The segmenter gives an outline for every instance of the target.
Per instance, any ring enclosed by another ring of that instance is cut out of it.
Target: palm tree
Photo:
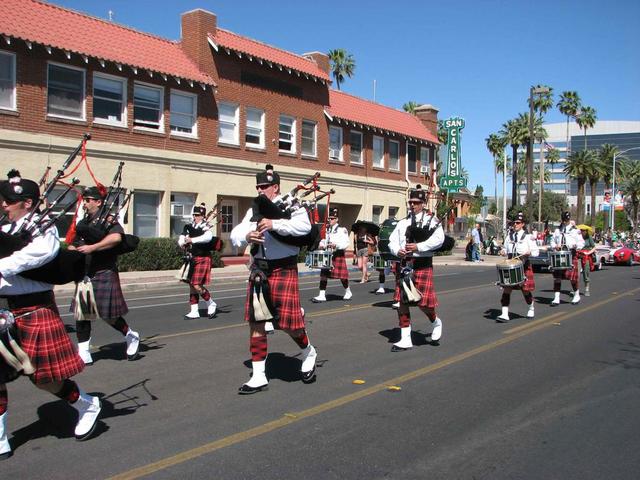
[[[559,161],[560,157],[559,150],[555,148],[551,148],[549,149],[548,149],[545,155],[545,159],[548,163],[552,165],[552,168]]]
[[[605,183],[605,187],[607,190],[611,188],[611,183],[613,172],[613,160],[614,156],[618,151],[618,146],[611,144],[602,144],[598,152],[598,159],[602,165],[603,171],[602,179]],[[620,168],[622,162],[618,162],[616,166],[616,175],[619,175],[621,171]]]
[[[336,49],[328,51],[328,54],[331,66],[331,70],[336,83],[337,90],[340,90],[340,85],[344,80],[346,76],[350,78],[353,76],[356,65],[353,55],[348,53],[345,49]]]
[[[625,179],[622,183],[622,190],[626,197],[630,199],[632,211],[632,222],[634,231],[638,231],[638,212],[640,205],[640,161],[631,161],[625,162],[624,171],[625,169]]]
[[[581,151],[572,152],[567,161],[564,171],[569,177],[577,180],[578,191],[577,194],[577,212],[576,219],[577,223],[584,223],[584,208],[585,186],[587,179],[587,174],[590,162],[594,154],[591,150],[583,150]]]
[[[532,207],[533,182],[533,164],[531,148],[531,144],[529,140],[530,134],[529,130],[530,126],[530,114],[528,112],[519,114],[516,120],[519,126],[521,139],[521,144],[524,144],[526,149],[526,168],[524,169],[527,183],[527,193],[526,197],[529,207]],[[535,116],[533,123],[533,132],[534,142],[539,139],[545,139],[547,136],[546,132],[542,125],[542,119]],[[528,212],[529,219],[532,217],[532,212]]]
[[[549,170],[545,169],[544,171],[544,175],[542,188],[544,187],[544,183],[546,183],[550,182],[551,176]],[[534,178],[538,180],[538,184],[539,183],[540,175],[540,165],[536,165],[534,168]]]
[[[594,225],[595,221],[596,207],[596,187],[598,182],[603,176],[605,172],[602,164],[595,153],[590,160],[586,170],[588,180],[590,187],[591,212],[590,221],[590,225]]]
[[[500,135],[496,134],[490,134],[488,138],[485,139],[486,145],[493,158],[494,170],[494,199],[497,205],[497,166],[498,160],[503,154],[506,143]]]
[[[512,206],[518,204],[517,180],[518,150],[519,147],[522,143],[522,131],[516,119],[512,119],[503,124],[502,129],[499,134],[504,140],[506,144],[509,144],[512,148],[512,173],[515,173],[515,181],[512,181]]]
[[[597,113],[595,109],[589,106],[585,106],[581,108],[580,114],[576,118],[576,122],[580,128],[584,130],[584,148],[586,151],[587,145],[587,128],[593,128],[596,122],[597,118]]]
[[[406,103],[402,107],[404,111],[413,115],[417,114],[416,113],[416,108],[420,105],[416,102],[414,101],[410,101]]]
[[[566,115],[567,119],[566,138],[566,159],[570,154],[569,124],[570,118],[575,118],[576,115],[581,106],[581,99],[576,91],[565,91],[561,93],[560,99],[556,106],[562,114]]]
[[[533,99],[530,94],[529,105],[531,110],[532,107],[534,115],[539,112],[540,124],[542,126],[546,112],[550,110],[553,106],[553,88],[548,86],[538,85],[533,89],[535,89],[546,93],[538,93],[533,96]],[[529,181],[529,175],[534,176],[533,161],[533,152],[529,152],[527,173],[528,175],[528,187],[530,186],[533,192],[533,178]],[[546,131],[544,138],[540,138],[534,135],[534,139],[540,141],[540,154],[539,158],[541,167],[544,169],[544,141],[546,138]],[[544,185],[540,185],[540,192],[543,191]],[[531,201],[530,206],[534,205]],[[542,181],[544,184],[544,177]]]

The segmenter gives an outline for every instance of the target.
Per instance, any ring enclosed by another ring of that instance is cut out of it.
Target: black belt
[[[297,255],[292,256],[278,259],[271,260],[261,259],[254,258],[254,266],[266,273],[269,273],[276,269],[288,267],[297,265]]]
[[[429,256],[430,257],[416,257],[409,260],[412,264],[413,269],[428,268],[433,266],[433,257]]]
[[[40,305],[48,305],[54,303],[54,296],[52,290],[19,295],[5,296],[0,296],[0,308],[7,308],[12,310]]]

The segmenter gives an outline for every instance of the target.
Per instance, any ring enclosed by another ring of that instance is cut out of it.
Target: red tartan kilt
[[[212,261],[210,256],[197,256],[192,258],[194,262],[193,267],[193,271],[190,282],[191,285],[208,285],[211,280],[211,267]]]
[[[37,384],[41,384],[65,380],[81,372],[84,368],[84,363],[79,356],[75,347],[68,335],[55,304],[44,306],[34,306],[11,311],[15,315],[18,332],[18,340],[21,347],[29,357],[36,370],[32,377],[33,381]]]
[[[553,275],[554,279],[564,279],[568,280],[572,283],[577,283],[579,278],[579,271],[578,264],[579,260],[577,255],[572,255],[572,262],[573,268],[565,270],[554,270]]]
[[[101,319],[111,319],[126,315],[128,312],[128,307],[124,298],[122,291],[118,272],[107,270],[101,270],[91,277],[91,283],[93,288],[96,305]],[[75,304],[75,295],[70,306],[70,312],[74,312]]]
[[[274,269],[268,277],[268,281],[272,303],[279,313],[280,318],[278,322],[274,322],[274,327],[286,330],[293,330],[305,328],[304,318],[302,314],[299,293],[298,272],[297,265],[292,265],[287,267]],[[247,297],[245,303],[244,317],[246,321],[250,321],[250,314],[249,310],[250,306],[249,299],[252,294],[250,282],[247,289]]]
[[[433,282],[433,267],[427,267],[414,270],[414,283],[419,292],[422,294],[422,297],[417,306],[423,307],[434,308],[438,306],[438,303]]]
[[[531,263],[528,263],[527,267],[524,272],[525,276],[525,280],[523,284],[512,287],[508,287],[514,290],[521,290],[524,292],[535,292],[535,282],[533,269]]]
[[[334,254],[332,261],[333,268],[329,270],[330,269],[322,269],[321,274],[329,278],[334,279],[349,280],[349,272],[347,267],[346,260],[345,256],[343,255],[336,257]]]

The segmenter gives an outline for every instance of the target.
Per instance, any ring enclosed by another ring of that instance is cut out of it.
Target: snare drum
[[[563,250],[559,251],[553,251],[549,252],[550,266],[551,270],[567,270],[573,268],[572,259],[572,255],[570,251]]]
[[[306,256],[305,263],[309,268],[329,269],[333,268],[332,259],[333,252],[329,250],[319,250],[315,251],[308,252]]]
[[[376,253],[372,255],[372,259],[373,267],[377,270],[382,270],[386,269],[389,265],[390,262],[383,257],[380,253]]]
[[[508,259],[496,265],[497,269],[499,286],[508,287],[515,287],[523,284],[525,280],[524,267],[523,262],[517,259]]]

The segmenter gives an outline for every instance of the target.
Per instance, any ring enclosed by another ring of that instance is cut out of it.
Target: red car
[[[626,247],[621,247],[612,252],[613,262],[617,265],[625,265],[630,266],[635,263],[640,263],[640,253],[636,250]]]

